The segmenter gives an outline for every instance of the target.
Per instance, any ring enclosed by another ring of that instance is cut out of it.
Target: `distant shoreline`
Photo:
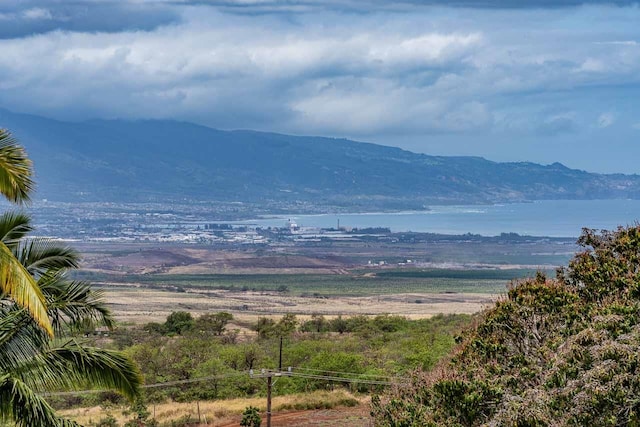
[[[228,223],[269,227],[283,227],[288,220],[295,221],[300,227],[337,228],[338,219],[341,227],[355,228],[372,227],[389,227],[392,232],[423,232],[450,235],[476,234],[483,236],[497,236],[503,233],[516,233],[523,236],[577,238],[581,234],[582,228],[614,229],[618,226],[634,223],[640,216],[640,201],[631,199],[596,200],[547,200],[516,203],[453,205],[431,205],[428,210],[414,210],[336,213],[279,213],[258,215],[254,218],[232,221]]]

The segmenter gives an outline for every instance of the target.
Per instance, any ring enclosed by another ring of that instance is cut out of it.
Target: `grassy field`
[[[405,269],[390,269],[375,271],[355,271],[344,274],[183,274],[109,275],[102,273],[85,273],[81,277],[91,281],[106,292],[107,301],[119,320],[136,323],[159,320],[175,310],[184,310],[199,314],[215,311],[228,311],[238,317],[254,320],[256,316],[287,314],[308,315],[315,313],[331,316],[342,315],[374,315],[384,313],[404,315],[414,318],[425,318],[441,313],[473,313],[479,311],[505,292],[509,283],[513,280],[535,274],[534,270],[516,269],[505,270]]]
[[[99,284],[128,285],[133,283],[141,287],[156,289],[185,290],[222,290],[239,293],[246,292],[278,292],[284,295],[295,296],[359,296],[410,293],[478,293],[495,294],[504,292],[507,284],[512,280],[535,275],[534,269],[485,270],[465,270],[443,269],[413,270],[385,270],[373,273],[369,271],[357,271],[346,274],[198,274],[112,275],[85,273],[81,277]]]
[[[203,425],[221,426],[238,425],[242,411],[250,405],[259,408],[263,415],[266,408],[266,401],[264,397],[255,398],[243,398],[195,402],[166,402],[153,405],[149,405],[150,417],[163,424],[179,420],[185,423],[197,423],[199,419]],[[349,408],[368,404],[369,396],[355,396],[344,389],[332,391],[320,391],[282,396],[274,396],[271,409],[278,415],[283,411],[305,411],[321,409]],[[134,417],[127,406],[116,406],[108,407],[102,406],[85,407],[59,411],[60,415],[67,417],[83,425],[91,425],[111,415],[120,426]]]

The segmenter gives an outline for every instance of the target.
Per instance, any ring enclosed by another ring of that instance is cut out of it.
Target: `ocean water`
[[[632,225],[640,220],[640,200],[553,200],[525,203],[486,205],[432,206],[429,211],[417,211],[394,213],[367,213],[304,215],[285,215],[264,217],[243,223],[266,227],[270,226],[283,227],[291,220],[303,227],[337,227],[339,221],[340,227],[388,227],[393,231],[430,232],[448,234],[460,234],[469,233],[493,236],[501,233],[512,232],[524,235],[561,237],[578,237],[583,227],[599,229],[614,229],[620,225]]]

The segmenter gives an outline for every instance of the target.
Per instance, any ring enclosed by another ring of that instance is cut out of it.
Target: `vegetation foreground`
[[[575,256],[567,268],[560,269],[555,280],[541,274],[511,287],[507,296],[486,312],[462,338],[450,361],[429,372],[414,375],[410,385],[398,387],[372,401],[372,411],[378,426],[636,426],[640,424],[640,260],[640,226],[599,234],[586,229],[578,242],[587,249]]]
[[[264,408],[266,388],[264,379],[252,378],[249,370],[278,369],[280,337],[283,343],[282,365],[285,372],[289,367],[301,376],[280,377],[273,388],[274,397],[290,396],[273,408],[277,411],[290,410],[326,409],[359,405],[361,400],[373,392],[380,392],[386,383],[399,380],[415,369],[429,370],[455,346],[454,334],[470,322],[471,317],[467,315],[436,316],[430,319],[410,320],[400,316],[381,315],[326,318],[317,314],[303,322],[293,315],[286,315],[277,320],[265,317],[246,323],[233,318],[229,313],[213,313],[194,318],[187,312],[173,312],[165,322],[120,328],[94,338],[95,344],[115,350],[122,350],[140,365],[147,387],[144,391],[144,405],[131,407],[116,394],[109,392],[51,396],[51,403],[66,414],[91,426],[116,426],[139,415],[137,426],[150,425],[183,426],[199,418],[214,421],[239,413],[238,401]],[[196,405],[200,409],[201,417],[196,416]]]
[[[264,395],[263,385],[245,376],[227,377],[223,374],[277,366],[278,337],[286,336],[285,364],[325,372],[352,372],[362,376],[395,377],[392,387],[351,384],[347,386],[354,392],[373,393],[371,413],[377,426],[640,426],[640,351],[640,226],[599,233],[586,229],[578,242],[586,249],[574,257],[567,267],[559,269],[555,278],[547,278],[544,274],[512,284],[506,295],[491,308],[475,317],[470,327],[468,317],[442,316],[417,322],[395,316],[361,317],[327,320],[318,315],[300,325],[293,315],[284,316],[278,323],[265,317],[252,327],[256,330],[255,341],[235,343],[233,332],[213,327],[232,320],[222,313],[192,319],[185,313],[175,313],[163,324],[146,325],[147,338],[124,337],[132,341],[124,346],[133,358],[144,363],[143,370],[148,381],[163,381],[183,377],[224,377],[199,387],[174,387],[146,395],[152,400],[192,400]],[[282,378],[277,393],[305,393],[337,386],[331,380]],[[212,346],[204,331],[215,336]],[[453,335],[466,328],[463,333],[454,340]]]
[[[44,396],[46,392],[96,387],[113,389],[133,401],[126,426],[153,426],[147,403],[161,401],[190,401],[264,395],[263,387],[247,371],[279,367],[279,342],[286,342],[285,364],[304,375],[279,378],[278,390],[281,394],[320,392],[343,382],[352,392],[373,393],[371,413],[377,426],[640,426],[640,234],[640,225],[599,234],[586,229],[578,242],[585,248],[551,280],[542,273],[511,286],[506,296],[476,318],[473,325],[454,341],[453,335],[470,322],[467,316],[442,316],[417,322],[396,316],[337,318],[329,320],[317,315],[303,323],[288,313],[278,321],[264,317],[252,326],[256,334],[248,340],[239,340],[236,331],[225,328],[233,318],[227,313],[208,314],[194,320],[188,312],[173,312],[163,324],[149,324],[143,329],[112,335],[98,348],[77,337],[100,326],[113,327],[113,320],[98,294],[86,283],[68,279],[68,273],[78,267],[78,253],[49,240],[28,237],[31,227],[28,216],[10,211],[0,216],[0,422],[27,427],[74,426],[76,422],[58,416],[52,407],[86,403],[85,398]],[[7,132],[0,130],[0,194],[12,202],[25,203],[32,188],[30,160]],[[121,404],[117,393],[99,393],[93,403]],[[333,396],[332,406],[358,404],[350,395]],[[147,383],[156,382],[142,394],[140,373],[132,360],[137,360]],[[112,416],[90,424],[113,427],[118,423]],[[257,408],[249,407],[244,414],[257,415]],[[446,361],[436,364],[452,350]]]

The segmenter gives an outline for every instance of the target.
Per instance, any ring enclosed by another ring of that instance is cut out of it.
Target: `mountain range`
[[[81,122],[67,122],[0,109],[0,127],[9,129],[26,148],[35,165],[39,198],[62,201],[92,201],[137,202],[165,200],[214,200],[259,203],[268,201],[286,204],[293,201],[328,206],[357,206],[374,209],[411,209],[433,204],[516,202],[549,199],[577,199],[640,198],[640,175],[598,174],[568,168],[559,163],[544,165],[527,162],[498,163],[478,157],[450,157],[419,154],[392,147],[341,139],[287,135],[253,131],[222,131],[190,123],[166,120],[93,120]]]

